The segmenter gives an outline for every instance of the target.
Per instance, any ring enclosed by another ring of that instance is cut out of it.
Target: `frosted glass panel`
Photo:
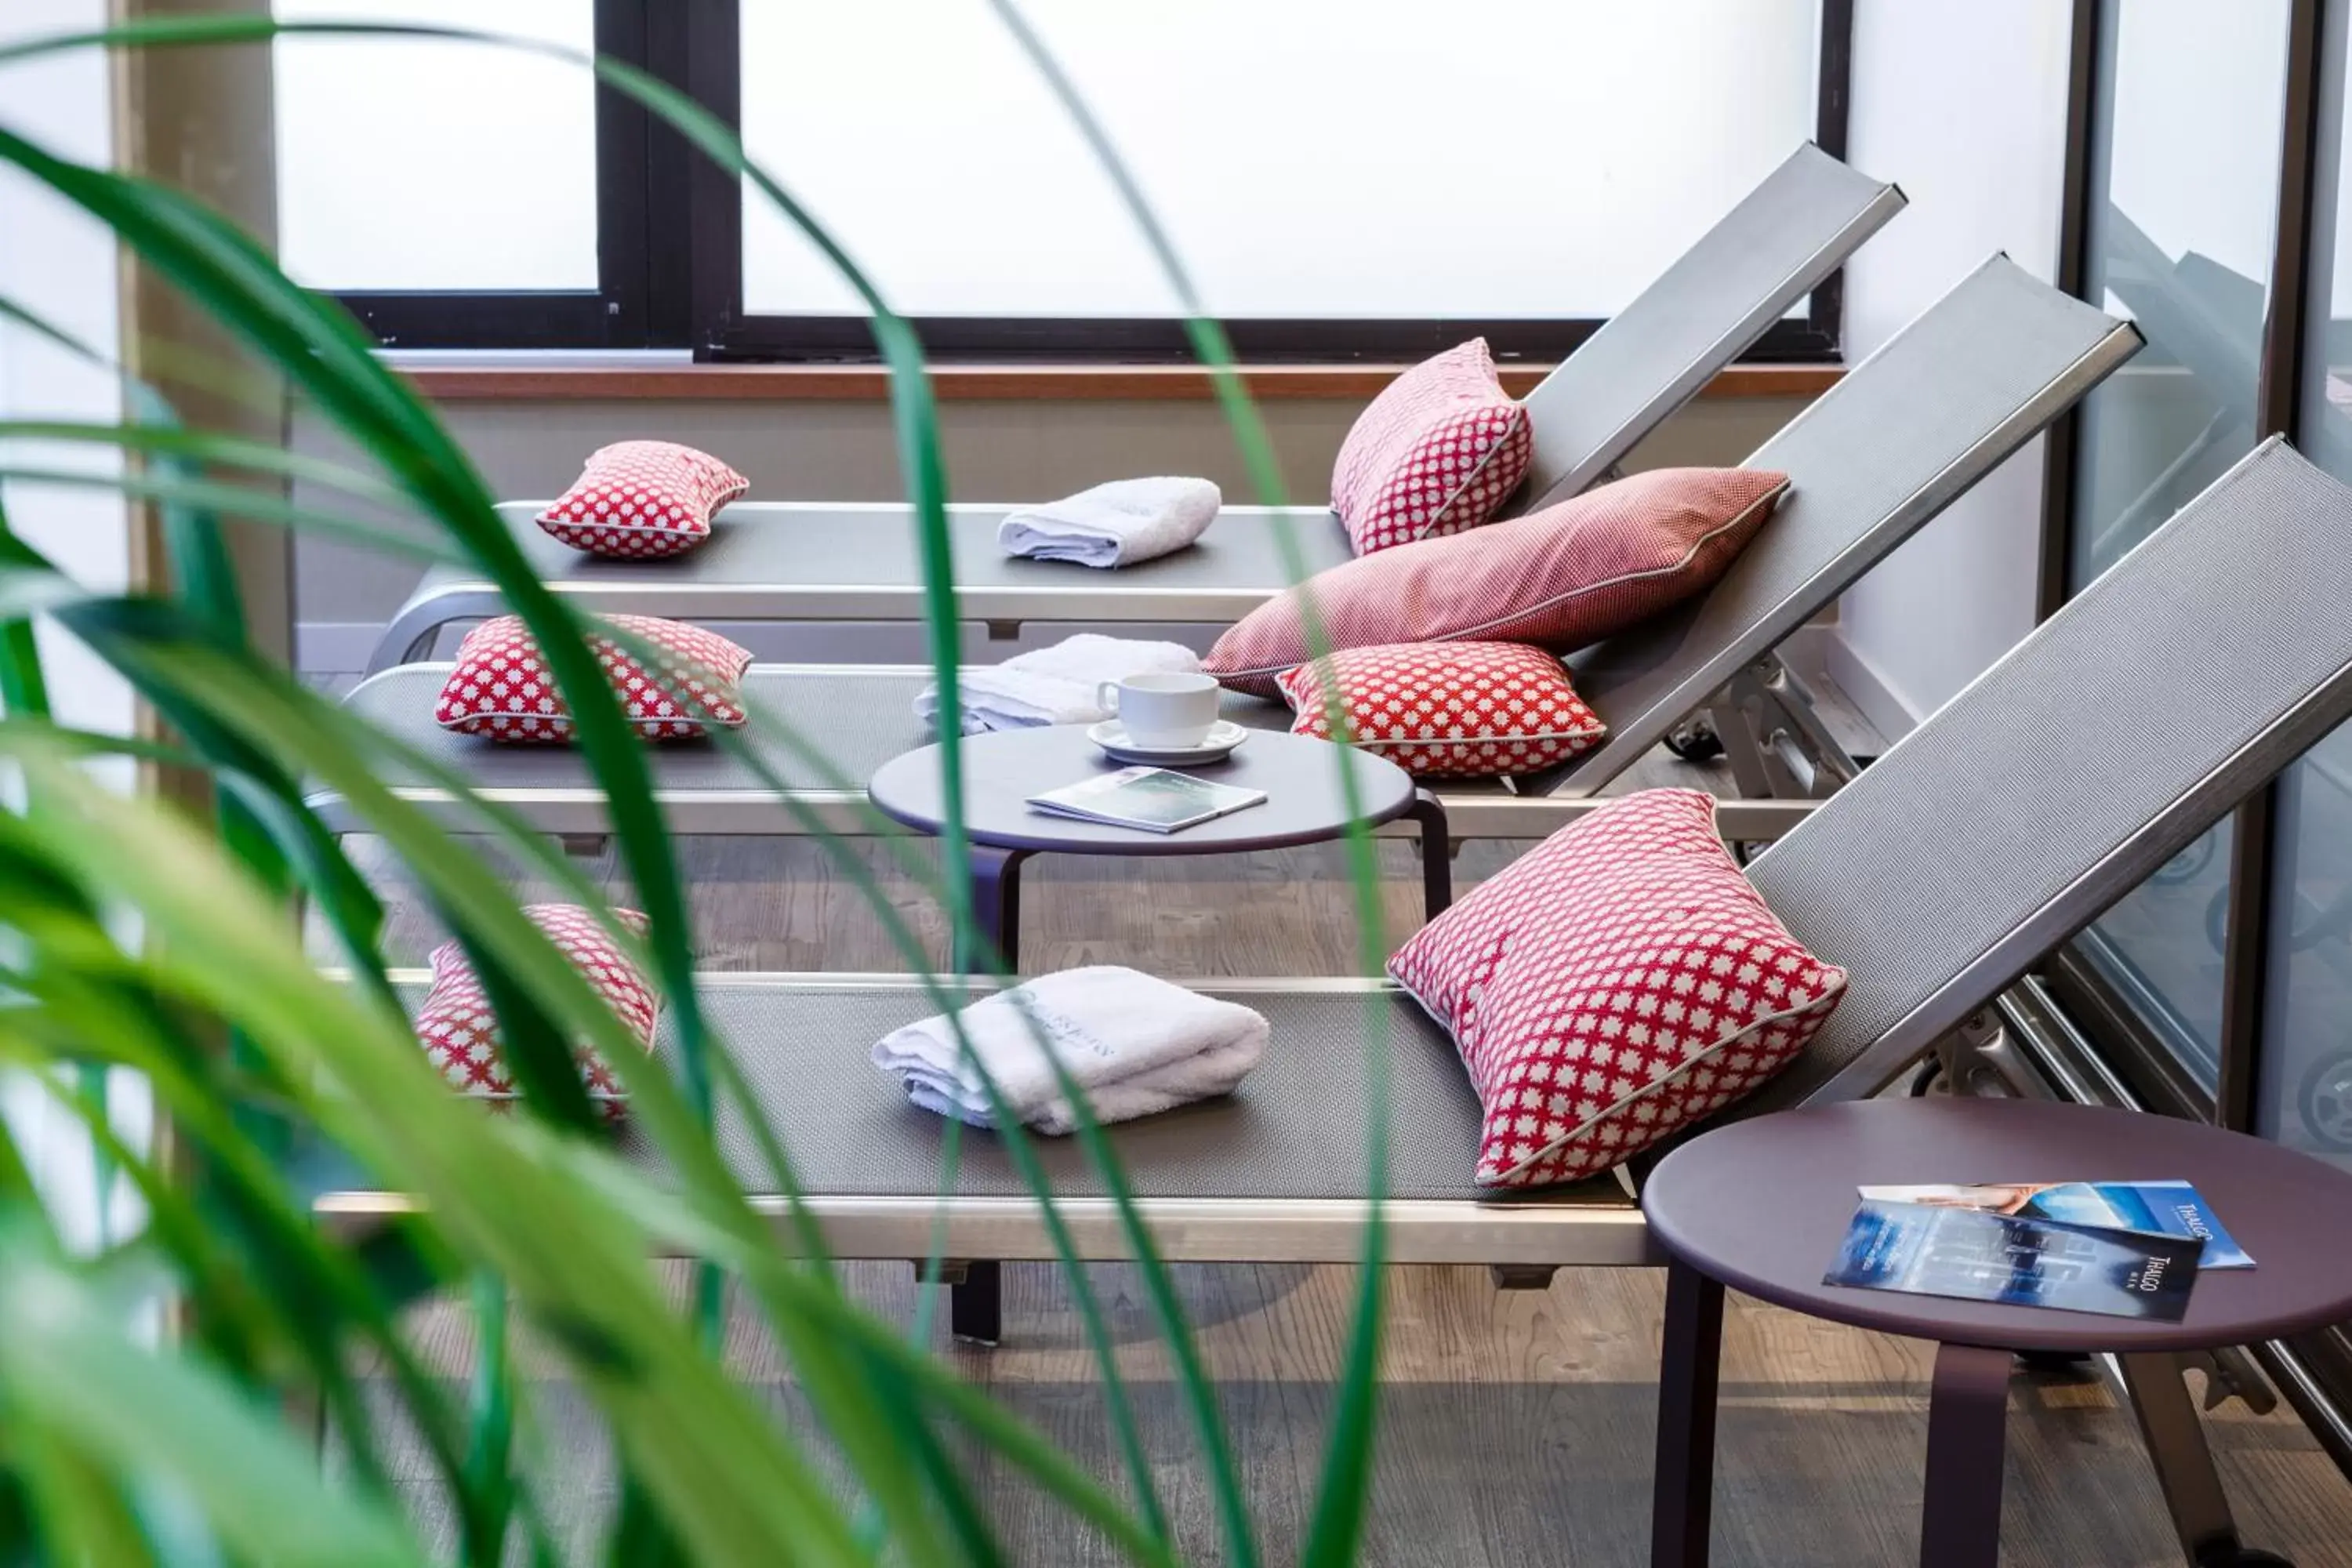
[[[598,286],[593,84],[585,68],[470,42],[289,37],[276,44],[276,108],[282,263],[308,286],[341,290],[595,289]],[[363,21],[467,26],[593,49],[593,0],[277,0],[276,16],[286,21]]]
[[[1031,0],[1025,10],[1103,121],[1215,314],[1232,317],[1599,317],[1618,309],[1815,129],[1818,0],[1186,0],[1183,5]],[[751,0],[742,6],[742,120],[749,148],[828,225],[899,310],[929,316],[1167,316],[1176,304],[1079,136],[982,0],[862,0],[852,5]],[[796,232],[751,193],[744,225],[745,307],[755,315],[856,311],[856,299]]]

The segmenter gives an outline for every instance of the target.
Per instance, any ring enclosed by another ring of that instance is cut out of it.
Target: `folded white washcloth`
[[[1153,477],[1108,482],[1047,505],[1013,510],[1000,521],[999,546],[1008,555],[1068,562],[1100,568],[1132,564],[1191,545],[1217,516],[1222,494],[1214,482],[1197,478]]]
[[[987,1068],[1012,1114],[1035,1131],[1066,1135],[1076,1126],[1073,1107],[1061,1093],[1041,1039],[1080,1087],[1098,1122],[1114,1123],[1231,1092],[1261,1058],[1270,1033],[1266,1019],[1247,1007],[1204,996],[1129,968],[1092,965],[1042,976],[975,1003],[959,1015],[972,1051]],[[995,1125],[981,1074],[962,1053],[946,1015],[898,1028],[872,1047],[875,1066],[900,1076],[910,1100],[918,1106],[982,1128]]]
[[[1194,651],[1174,643],[1115,638],[1096,634],[1077,634],[1054,646],[1016,656],[998,665],[967,667],[959,671],[962,733],[1058,724],[1094,723],[1111,716],[1096,702],[1099,684],[1147,672],[1196,672],[1202,666]],[[925,688],[915,700],[915,715],[926,724],[937,721],[940,694],[935,685]]]

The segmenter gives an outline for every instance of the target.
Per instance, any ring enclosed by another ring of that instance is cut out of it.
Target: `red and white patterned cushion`
[[[682,623],[646,616],[612,616],[604,622],[661,650],[658,676],[609,638],[591,633],[588,639],[641,736],[650,740],[695,739],[714,726],[740,727],[745,721],[740,682],[752,658],[749,651],[713,632]],[[572,740],[573,725],[535,639],[518,616],[503,616],[482,623],[466,636],[438,699],[436,718],[441,727],[504,742],[562,743]]]
[[[676,556],[708,538],[716,510],[747,492],[749,480],[722,461],[689,447],[665,441],[632,440],[607,446],[592,454],[578,480],[535,519],[547,532],[568,545],[594,555],[628,559]]]
[[[509,1110],[520,1095],[503,1060],[499,1026],[478,977],[462,947],[453,940],[436,948],[430,956],[431,986],[413,1022],[430,1060],[450,1084],[465,1095],[488,1100],[500,1110]],[[590,910],[572,904],[527,905],[523,911],[574,964],[644,1049],[652,1048],[659,1008],[657,995]],[[611,1067],[598,1053],[583,1046],[577,1053],[585,1089],[608,1122],[618,1122],[625,1114],[625,1091]],[[616,909],[614,915],[630,930],[642,935],[647,919],[638,911]]]
[[[1714,797],[1689,790],[1649,790],[1617,800],[1558,833],[1428,924],[1392,955],[1388,971],[1452,1035],[1485,1110],[1475,1182],[1490,1187],[1528,1187],[1576,1180],[1612,1167],[1754,1090],[1797,1056],[1843,995],[1845,972],[1810,954],[1764,905],[1716,834]]]
[[[1334,463],[1332,502],[1359,555],[1475,527],[1491,520],[1527,473],[1532,457],[1532,437],[1526,409],[1502,391],[1486,340],[1475,338],[1404,372],[1370,404],[1352,426]]]
[[[1517,641],[1566,654],[1612,635],[1710,587],[1764,524],[1788,486],[1784,474],[1762,470],[1674,468],[1636,474],[1529,515],[1489,525],[1470,535],[1430,539],[1342,563],[1255,609],[1217,640],[1202,667],[1228,688],[1263,697],[1276,696],[1276,676],[1309,657],[1301,598],[1311,594],[1332,650],[1387,644],[1466,640]]]
[[[1523,774],[1551,767],[1589,749],[1606,734],[1606,727],[1578,695],[1556,656],[1511,643],[1461,642],[1360,647],[1293,668],[1277,678],[1281,691],[1296,711],[1292,733],[1329,740],[1329,700],[1334,693],[1355,744],[1383,756],[1418,777],[1485,777]]]

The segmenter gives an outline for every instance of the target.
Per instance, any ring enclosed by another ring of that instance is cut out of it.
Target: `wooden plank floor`
[[[1497,1293],[1481,1269],[1391,1270],[1380,1456],[1367,1563],[1404,1565],[1631,1564],[1644,1562],[1662,1276],[1650,1270],[1570,1270],[1543,1291]],[[1915,1562],[1927,1363],[1922,1345],[1825,1325],[1734,1298],[1727,1323],[1714,1560],[1727,1568],[1845,1568]],[[1127,962],[1174,977],[1345,973],[1356,953],[1353,906],[1336,848],[1313,847],[1238,859],[1181,861],[1041,858],[1028,869],[1024,946],[1030,968]],[[1291,1561],[1307,1522],[1355,1282],[1351,1268],[1183,1267],[1177,1281],[1213,1374],[1269,1563]],[[2129,1415],[2095,1380],[2021,1378],[2013,1389],[2003,1560],[2011,1568],[2119,1568],[2180,1562]],[[683,840],[704,966],[713,969],[896,970],[906,967],[847,879],[805,841]],[[940,1344],[943,1355],[1108,1477],[1111,1446],[1067,1286],[1046,1266],[1007,1269],[1007,1344],[987,1352]],[[2209,1423],[2247,1538],[2311,1568],[2352,1568],[2352,1489],[2291,1416],[2255,1417],[2233,1404]],[[1192,1437],[1130,1269],[1093,1270],[1188,1562],[1222,1561],[1212,1505]],[[529,1357],[542,1483],[557,1517],[583,1537],[612,1504],[610,1460],[589,1412]],[[1009,1483],[988,1491],[1014,1563],[1053,1564],[1109,1561],[1100,1542]],[[881,845],[854,849],[938,964],[945,944],[936,907]],[[472,1361],[461,1310],[443,1302],[418,1310],[414,1326],[431,1364],[459,1379]],[[1382,846],[1385,941],[1417,923],[1418,882],[1409,845]],[[857,1295],[887,1318],[909,1321],[915,1294],[904,1267],[859,1264],[848,1272]],[[731,1353],[789,1418],[790,1379],[748,1319],[736,1318]],[[420,956],[432,934],[380,867],[395,903],[394,947]],[[1458,868],[1465,887],[1507,860],[1509,846],[1471,845]],[[626,898],[607,859],[580,864],[617,898]],[[443,1535],[446,1516],[420,1489],[418,1510]]]

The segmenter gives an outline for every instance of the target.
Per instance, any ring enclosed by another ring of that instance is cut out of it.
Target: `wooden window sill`
[[[887,374],[878,366],[813,364],[528,364],[419,363],[401,367],[424,393],[436,401],[882,401],[887,395]],[[1028,400],[1206,400],[1213,395],[1208,373],[1194,365],[1073,365],[943,364],[931,368],[937,395],[943,401]],[[1403,367],[1396,364],[1257,365],[1244,371],[1250,392],[1259,399],[1367,400],[1380,392]],[[1720,372],[1699,395],[1704,397],[1813,397],[1836,384],[1844,372],[1837,365],[1738,364]],[[1514,395],[1525,395],[1551,366],[1510,364],[1501,368],[1502,384]]]

